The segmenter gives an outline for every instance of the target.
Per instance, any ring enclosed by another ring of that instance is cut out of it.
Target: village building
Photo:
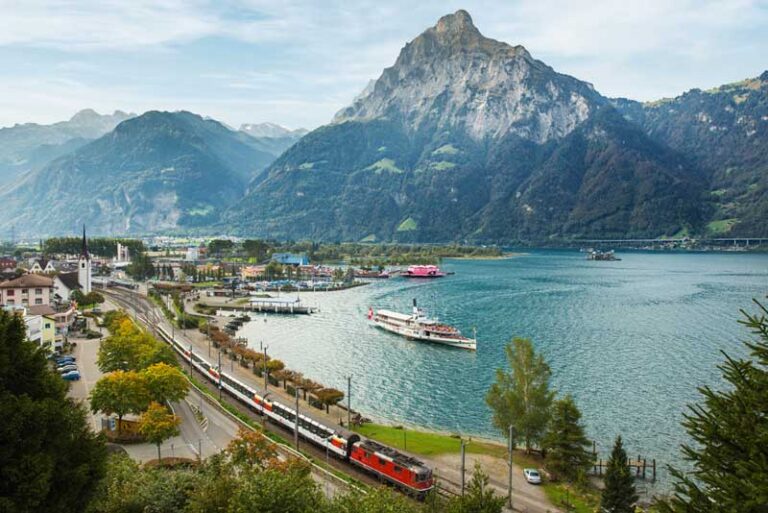
[[[303,266],[309,265],[309,259],[306,255],[302,254],[284,253],[274,253],[271,258],[271,261],[278,263],[282,265]]]
[[[11,306],[21,306],[25,307],[37,305],[50,305],[52,300],[54,291],[53,284],[54,280],[48,276],[37,274],[27,274],[15,279],[0,283],[0,304]]]
[[[57,271],[53,260],[42,259],[38,259],[33,262],[29,270],[29,273],[36,274],[51,274]]]
[[[68,303],[71,299],[71,295],[76,290],[82,290],[79,280],[79,274],[78,270],[73,272],[65,273],[60,273],[54,277],[54,281],[53,285],[54,291],[54,298],[58,301]]]

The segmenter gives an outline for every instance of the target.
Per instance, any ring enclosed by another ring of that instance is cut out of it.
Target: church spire
[[[81,258],[85,258],[87,260],[91,259],[89,254],[86,235],[86,231],[85,224],[83,224],[83,234],[82,241]]]

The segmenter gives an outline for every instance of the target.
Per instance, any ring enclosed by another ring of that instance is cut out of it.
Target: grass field
[[[405,450],[414,454],[426,456],[436,456],[446,454],[458,454],[460,450],[460,439],[455,435],[449,435],[375,424],[365,424],[355,429],[358,433],[398,449]],[[570,503],[571,511],[578,513],[593,513],[599,503],[599,492],[594,488],[582,489],[559,482],[548,482],[543,485],[545,493],[552,504],[560,507]],[[504,445],[486,442],[472,441],[466,446],[467,453],[480,454],[506,459],[508,453]],[[527,454],[523,451],[516,450],[513,458],[516,464],[524,468],[542,468],[543,464],[542,458],[536,454]]]
[[[460,439],[455,435],[449,435],[375,424],[365,424],[359,427],[355,428],[358,433],[396,448],[416,454],[427,456],[446,454],[459,453],[460,449]],[[467,453],[484,454],[502,458],[506,458],[507,452],[503,445],[485,442],[471,441],[467,446]]]

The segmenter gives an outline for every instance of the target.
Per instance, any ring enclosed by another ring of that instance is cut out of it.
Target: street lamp
[[[303,388],[297,386],[295,389],[295,421],[294,438],[295,448],[297,452],[299,449],[299,390]]]
[[[512,508],[512,502],[513,480],[513,451],[514,447],[513,432],[513,425],[510,425],[508,429],[509,441],[508,448],[509,446],[509,459],[508,466],[509,464],[508,489],[508,501],[510,509]]]
[[[267,352],[268,346],[264,346],[263,350],[264,354],[263,363],[264,385],[264,387],[265,393],[268,389],[268,383],[267,362]]]

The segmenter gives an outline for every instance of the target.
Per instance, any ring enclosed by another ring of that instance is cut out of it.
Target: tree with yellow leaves
[[[166,440],[179,434],[179,430],[180,418],[170,412],[163,406],[158,403],[153,401],[141,416],[139,423],[138,431],[148,442],[156,444],[158,452],[158,462],[162,462],[161,453],[161,444]]]

